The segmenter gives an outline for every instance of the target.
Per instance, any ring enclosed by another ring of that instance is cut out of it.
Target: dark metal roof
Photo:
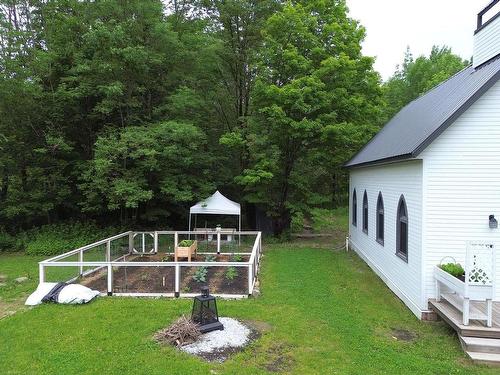
[[[416,157],[422,151],[500,78],[500,56],[475,69],[471,66],[467,67],[406,106],[389,121],[371,141],[346,163],[344,167],[350,167]]]

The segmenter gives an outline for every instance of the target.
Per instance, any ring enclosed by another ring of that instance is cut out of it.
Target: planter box
[[[493,296],[493,285],[485,285],[469,284],[467,280],[467,273],[465,282],[455,277],[436,266],[434,272],[436,283],[436,298],[438,302],[442,298],[448,301],[448,302],[463,313],[463,325],[469,325],[469,319],[482,320],[486,321],[489,327],[492,323],[492,313],[491,308]],[[470,305],[470,301],[486,301],[487,305],[486,309],[487,313],[485,314]],[[443,292],[442,289],[443,286],[450,290],[448,292]]]
[[[181,257],[187,257],[189,262],[190,260],[191,262],[191,257],[196,254],[198,244],[196,240],[188,247],[184,247],[178,246],[175,249],[175,261],[177,262],[178,258]]]
[[[465,282],[455,277],[441,269],[440,267],[436,266],[435,269],[435,279],[450,289],[454,292],[461,295],[462,297],[467,298],[474,300],[482,301],[493,298],[493,285],[472,285]]]

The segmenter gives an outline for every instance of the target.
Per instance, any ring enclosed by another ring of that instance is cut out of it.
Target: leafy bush
[[[225,278],[230,281],[234,280],[238,275],[238,272],[236,268],[231,266],[232,267],[228,267],[225,273]]]
[[[206,277],[208,272],[207,267],[199,267],[196,271],[193,277],[194,280],[199,283],[203,283],[206,282]]]
[[[448,263],[440,266],[441,269],[446,272],[457,278],[463,276],[465,272],[462,266],[458,263]]]
[[[103,229],[98,227],[95,223],[67,223],[47,225],[21,233],[18,237],[18,246],[26,250],[26,253],[30,255],[43,255],[48,256],[60,254],[110,236],[119,233],[120,229],[111,227]]]
[[[316,233],[329,233],[339,231],[347,231],[348,227],[348,207],[342,207],[332,210],[319,208],[315,208],[311,210],[311,216],[313,231]]]
[[[0,252],[15,251],[16,251],[20,248],[18,248],[18,244],[15,237],[3,230],[0,230]]]
[[[181,247],[187,247],[191,246],[194,242],[194,240],[183,240],[179,242],[178,246]]]
[[[302,212],[298,211],[292,215],[291,222],[291,229],[292,233],[299,233],[303,231],[304,229],[304,215]]]

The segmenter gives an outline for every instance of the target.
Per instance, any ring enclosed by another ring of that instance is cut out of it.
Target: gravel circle
[[[214,331],[201,335],[199,339],[195,342],[181,347],[180,349],[188,353],[200,356],[207,359],[222,361],[228,357],[224,353],[237,351],[247,345],[251,340],[252,330],[244,324],[234,318],[222,317],[218,319],[224,325],[224,330],[220,330]]]

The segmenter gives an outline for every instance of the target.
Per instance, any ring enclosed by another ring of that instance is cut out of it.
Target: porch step
[[[465,351],[469,352],[490,353],[500,354],[500,339],[485,338],[475,337],[459,336],[460,340]]]
[[[462,313],[451,304],[443,299],[440,303],[433,299],[429,299],[429,307],[454,329],[455,329],[460,336],[465,337],[489,338],[494,339],[500,339],[500,328],[498,312],[498,307],[495,307],[493,321],[493,327],[486,327],[484,323],[475,320],[471,320],[468,326],[463,325],[462,320]]]
[[[484,364],[492,366],[499,366],[500,368],[500,354],[496,353],[470,352],[468,351],[466,352],[472,360],[476,363],[480,364]]]

